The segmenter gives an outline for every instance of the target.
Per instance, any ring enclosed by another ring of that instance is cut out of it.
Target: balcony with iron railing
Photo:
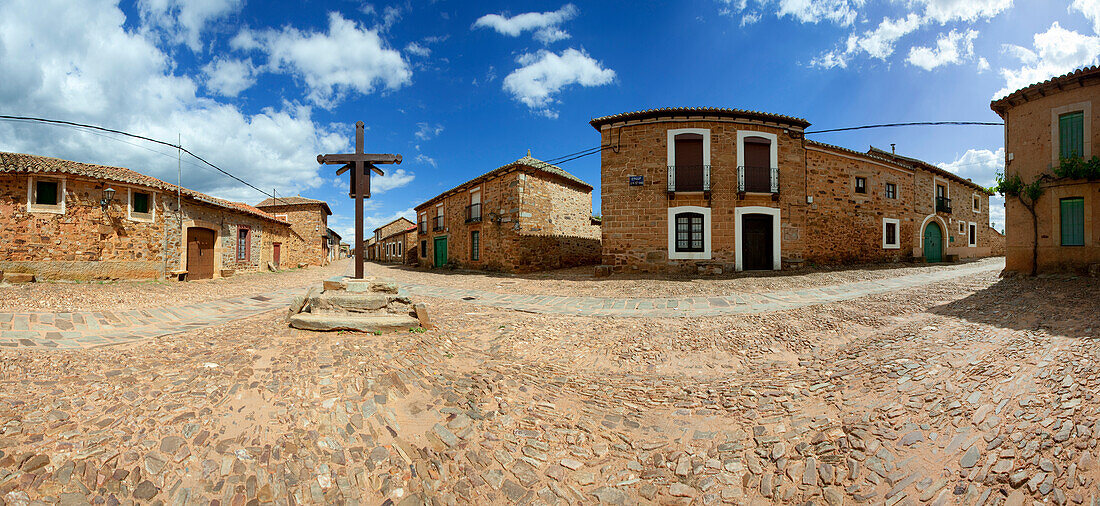
[[[426,234],[427,232],[427,222],[423,221],[418,222],[418,234]]]
[[[445,216],[437,216],[432,218],[433,222],[433,231],[438,232],[444,230],[444,222]]]
[[[738,169],[738,193],[764,193],[779,194],[779,172],[778,167],[739,166]]]
[[[681,192],[709,192],[711,188],[710,185],[710,179],[711,165],[667,165],[668,173],[668,193]]]
[[[936,197],[935,206],[937,212],[952,213],[951,204],[951,199],[944,197]]]
[[[481,203],[477,203],[466,206],[465,211],[465,223],[474,223],[481,222],[482,218],[481,213]]]

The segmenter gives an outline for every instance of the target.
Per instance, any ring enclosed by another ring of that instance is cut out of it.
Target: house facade
[[[990,255],[988,193],[977,184],[927,163],[874,148],[860,152],[805,139],[806,120],[782,115],[720,108],[677,108],[634,112],[593,119],[590,124],[600,132],[603,147],[601,165],[603,263],[615,271],[720,273],[747,270],[776,270],[808,263],[825,264],[901,261],[921,258],[933,262]]]
[[[164,182],[124,168],[97,165],[26,154],[0,153],[0,271],[34,274],[37,278],[51,280],[160,279],[171,277],[190,279],[217,278],[234,273],[260,271],[277,262],[293,234],[289,223],[246,204],[223,200]]]
[[[376,261],[387,263],[405,263],[406,252],[415,245],[415,233],[416,225],[409,219],[401,217],[375,229],[373,237],[375,250],[374,257]]]
[[[560,168],[531,157],[529,153],[525,157],[500,167],[449,190],[416,207],[419,264],[424,267],[460,266],[466,268],[518,272],[525,272],[599,263],[600,254],[600,228],[592,216],[591,186]]]
[[[1005,122],[1006,177],[1019,176],[1024,185],[1039,180],[1043,192],[1034,205],[1036,228],[1030,209],[1015,196],[1006,196],[1006,271],[1031,273],[1034,258],[1038,272],[1071,272],[1087,270],[1091,265],[1100,264],[1100,184],[1094,171],[1092,179],[1085,175],[1059,175],[1063,159],[1095,160],[1100,149],[1100,67],[1089,67],[1021,89],[991,103],[991,107]],[[1095,98],[1099,107],[1092,107]]]
[[[295,266],[301,264],[319,266],[328,264],[332,238],[328,234],[327,219],[332,213],[327,203],[323,201],[296,196],[266,199],[255,206],[263,211],[290,223],[294,233],[287,249],[290,254],[281,260],[285,266]]]

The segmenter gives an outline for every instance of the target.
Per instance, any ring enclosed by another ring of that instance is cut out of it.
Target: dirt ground
[[[1093,504],[1097,497],[1100,364],[1100,283],[1091,278],[999,279],[993,272],[866,298],[787,311],[713,318],[595,318],[535,314],[429,299],[437,329],[377,336],[348,333],[321,334],[290,330],[274,312],[214,327],[123,346],[62,352],[0,350],[0,504],[56,503],[277,504],[765,504],[769,503],[870,504]]]
[[[0,283],[0,311],[50,311],[54,312],[116,310],[185,305],[190,303],[262,293],[288,288],[304,287],[329,277],[344,274],[350,265],[351,260],[346,259],[334,262],[328,266],[286,270],[274,273],[268,272],[247,273],[225,278],[184,282],[156,280],[140,281],[84,282],[43,282],[20,284]]]
[[[550,294],[604,297],[636,297],[643,293],[648,297],[716,295],[736,293],[758,293],[834,285],[951,269],[958,264],[881,264],[840,267],[810,267],[795,271],[757,271],[704,277],[681,275],[616,274],[606,278],[595,278],[593,266],[581,267],[528,274],[512,274],[446,269],[424,270],[412,267],[368,262],[366,272],[370,275],[412,283],[444,287],[456,287],[514,294]],[[1004,258],[989,258],[975,261],[982,264],[996,263]]]

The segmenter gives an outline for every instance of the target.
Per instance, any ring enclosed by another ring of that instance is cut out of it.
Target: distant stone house
[[[1100,67],[1085,68],[1023,88],[993,102],[989,105],[1004,121],[1006,159],[1004,172],[1007,177],[1019,176],[1024,185],[1039,180],[1042,194],[1034,206],[1037,227],[1033,226],[1033,215],[1016,196],[1006,196],[1006,271],[1031,273],[1033,261],[1037,272],[1083,272],[1100,261],[1100,178],[1086,174],[1058,173],[1063,160],[1095,161],[1100,152]]]
[[[256,207],[290,223],[295,234],[288,249],[292,254],[282,259],[286,265],[304,264],[317,266],[324,265],[329,261],[329,252],[332,239],[328,234],[327,217],[332,214],[327,202],[298,196],[269,198],[259,203]]]
[[[325,249],[326,257],[328,262],[334,261],[340,258],[340,246],[341,236],[336,232],[330,228],[326,228],[326,236]]]
[[[807,120],[782,115],[723,108],[667,108],[620,114],[593,119],[590,124],[601,134],[601,191],[603,263],[615,271],[715,273],[748,270],[774,270],[807,263],[828,264],[901,261],[920,258],[931,262],[990,255],[988,193],[981,186],[928,163],[873,148],[864,153],[806,139]]]
[[[560,168],[533,158],[528,155],[464,183],[417,206],[419,265],[426,267],[439,267],[452,264],[467,268],[521,272],[599,263],[600,254],[600,226],[592,217],[592,187],[580,179]]]
[[[374,256],[376,261],[388,263],[405,263],[406,253],[415,246],[415,234],[410,240],[407,232],[411,231],[415,232],[416,226],[412,221],[403,216],[373,230],[373,238],[375,251]]]
[[[126,169],[25,154],[0,153],[0,271],[30,273],[41,279],[73,280],[152,279],[180,276],[189,279],[215,278],[233,273],[263,270],[276,259],[294,234],[288,222],[246,204],[219,199]]]

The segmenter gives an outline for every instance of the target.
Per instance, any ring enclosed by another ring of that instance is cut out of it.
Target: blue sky
[[[112,1],[0,0],[0,114],[32,115],[98,124],[167,140],[182,137],[184,146],[260,187],[329,201],[335,213],[329,224],[350,240],[354,211],[343,181],[314,161],[317,153],[346,152],[352,147],[354,121],[367,122],[367,151],[402,153],[405,162],[374,182],[375,194],[368,204],[367,230],[409,212],[413,206],[453,186],[526,154],[545,159],[599,145],[599,134],[587,124],[593,117],[655,107],[709,106],[751,109],[804,117],[817,129],[906,121],[999,121],[988,105],[991,97],[1096,62],[1100,52],[1100,0],[690,0],[674,2],[422,2],[170,0]],[[899,154],[923,158],[988,186],[1004,155],[1000,127],[911,127],[816,135],[815,139],[859,150],[896,143]],[[0,149],[127,167],[174,182],[177,162],[171,149],[77,130],[0,121]],[[265,196],[192,162],[184,162],[183,185],[219,196],[256,204]],[[599,213],[599,158],[591,155],[562,166],[595,186],[594,205]],[[1000,206],[994,206],[994,221],[1001,221]]]

